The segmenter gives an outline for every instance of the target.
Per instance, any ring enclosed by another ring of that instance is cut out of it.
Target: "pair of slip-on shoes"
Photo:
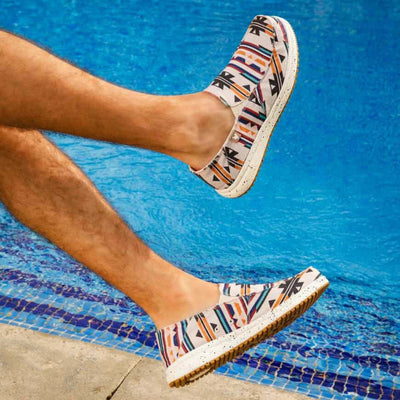
[[[289,23],[281,18],[258,15],[254,18],[227,66],[213,81],[206,91],[220,99],[226,106],[230,107],[235,117],[235,123],[224,144],[212,160],[201,170],[191,170],[225,197],[238,197],[247,192],[252,185],[260,167],[272,132],[289,98],[295,83],[298,65],[298,49],[295,35]],[[178,387],[187,384],[212,371],[258,343],[274,335],[304,313],[320,296],[330,283],[318,270],[310,267],[294,277],[269,284],[219,284],[220,295],[219,302],[212,307],[158,330],[156,336],[161,357],[166,367],[168,385]]]

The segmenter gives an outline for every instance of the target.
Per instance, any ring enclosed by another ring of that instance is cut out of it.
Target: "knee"
[[[0,156],[3,160],[6,159],[20,162],[35,158],[35,144],[39,142],[43,137],[40,131],[28,130],[0,125]]]
[[[11,127],[0,125],[0,156],[10,156],[22,152],[25,147],[27,147],[24,142],[24,137],[26,137],[26,133],[22,130],[18,128]]]

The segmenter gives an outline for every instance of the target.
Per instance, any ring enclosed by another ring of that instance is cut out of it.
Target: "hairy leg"
[[[232,112],[213,96],[204,92],[179,96],[157,96],[131,91],[106,82],[75,67],[27,41],[4,31],[0,31],[0,124],[27,129],[46,129],[96,139],[137,146],[165,153],[179,159],[195,168],[201,168],[214,156],[226,138],[233,124],[234,118]]]
[[[177,268],[164,260],[147,247],[129,228],[84,174],[73,162],[38,131],[30,131],[0,126],[0,199],[13,214],[22,222],[47,238],[130,297],[150,315],[158,328],[179,320],[216,303],[219,297],[217,285],[203,281]]]

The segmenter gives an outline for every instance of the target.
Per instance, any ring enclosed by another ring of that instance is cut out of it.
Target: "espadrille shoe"
[[[220,195],[233,198],[245,194],[252,186],[262,162],[272,131],[288,101],[296,80],[298,64],[298,49],[295,35],[289,23],[281,18],[258,15],[254,18],[229,63],[205,91],[217,96],[226,106],[230,107],[235,117],[235,123],[225,142],[219,151],[207,165],[199,170],[190,169],[208,184],[215,188]]]
[[[319,297],[329,284],[328,280],[315,269],[310,267],[292,278],[269,284],[259,285],[219,284],[220,298],[218,304],[179,322],[167,326],[157,331],[156,337],[161,357],[166,367],[166,375],[167,381],[171,387],[178,387],[189,383],[212,371],[241,354],[251,347],[272,336],[295,320],[307,310]]]

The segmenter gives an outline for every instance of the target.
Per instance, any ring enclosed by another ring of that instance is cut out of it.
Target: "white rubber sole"
[[[197,348],[178,359],[166,369],[166,378],[170,386],[181,386],[195,380],[218,367],[238,355],[243,353],[249,346],[244,349],[239,349],[241,345],[256,337],[261,333],[265,332],[267,338],[278,332],[305,312],[318,298],[329,284],[329,281],[323,276],[321,276],[306,287],[270,312],[247,325]],[[304,309],[297,310],[298,314],[294,318],[288,314],[301,304]],[[268,328],[273,326],[275,327],[268,333]],[[226,360],[221,360],[221,357],[226,355]],[[260,342],[261,340],[253,342],[253,345]],[[208,363],[209,367],[204,368]],[[274,326],[278,322],[278,327]]]
[[[268,117],[261,127],[245,161],[238,175],[232,185],[224,189],[216,190],[220,195],[230,198],[236,198],[246,193],[251,187],[255,180],[267,148],[270,137],[275,126],[288,101],[293,89],[296,80],[298,65],[298,47],[295,34],[290,24],[285,20],[279,17],[274,17],[279,19],[284,26],[288,37],[289,48],[288,61],[284,82],[280,92],[272,108]]]

